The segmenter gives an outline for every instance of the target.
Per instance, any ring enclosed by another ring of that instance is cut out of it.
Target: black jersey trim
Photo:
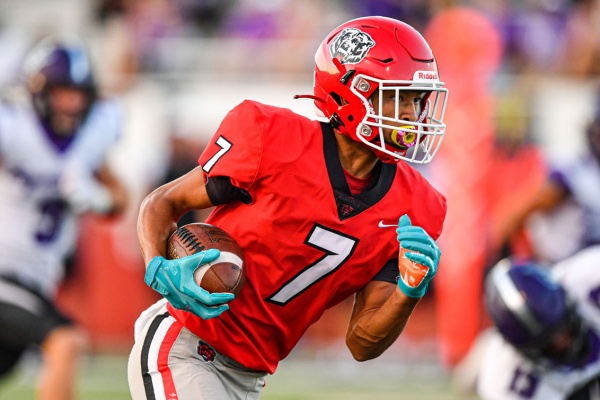
[[[206,188],[208,196],[214,206],[230,203],[236,201],[240,201],[245,204],[249,204],[253,201],[251,195],[245,190],[235,186],[231,182],[230,178],[225,176],[216,176],[207,178]]]
[[[347,195],[350,196],[350,190],[345,177],[337,151],[337,144],[335,138],[335,134],[331,125],[328,123],[321,122],[321,126],[323,137],[324,155],[329,177],[333,190],[338,191]]]
[[[373,178],[362,193],[352,196],[343,171],[337,150],[337,145],[332,127],[329,123],[321,122],[321,127],[323,135],[323,139],[324,155],[330,181],[337,205],[339,219],[342,220],[349,218],[358,214],[379,202],[389,191],[394,180],[397,169],[396,164],[388,164],[378,161],[373,172]]]
[[[398,283],[399,275],[398,262],[398,258],[389,260],[373,278],[372,281],[383,281],[391,283],[396,284]]]

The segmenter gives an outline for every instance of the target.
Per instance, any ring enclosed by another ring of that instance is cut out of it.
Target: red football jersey
[[[359,195],[351,196],[339,161],[334,134],[330,125],[309,119],[287,110],[250,101],[246,101],[230,111],[198,160],[207,177],[227,176],[233,184],[247,191],[253,199],[248,205],[238,201],[217,207],[206,221],[220,227],[232,235],[244,250],[247,278],[244,288],[222,316],[205,321],[190,313],[170,308],[172,315],[218,351],[253,369],[273,373],[279,361],[286,357],[309,327],[320,318],[324,311],[352,295],[368,284],[387,262],[398,257],[398,243],[395,230],[399,217],[406,213],[414,224],[422,227],[435,239],[440,235],[446,211],[445,199],[413,168],[403,162],[396,164],[380,164],[377,179]]]

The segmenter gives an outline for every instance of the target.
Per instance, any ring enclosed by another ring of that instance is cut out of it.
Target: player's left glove
[[[230,308],[226,303],[234,299],[234,295],[230,293],[210,293],[199,286],[194,279],[194,271],[199,267],[215,260],[220,257],[220,251],[216,249],[210,249],[192,255],[172,260],[168,260],[160,256],[154,257],[148,265],[144,279],[145,283],[162,295],[177,309],[189,311],[206,320],[218,316]]]
[[[405,214],[399,220],[397,231],[397,238],[402,248],[409,250],[406,254],[407,258],[428,269],[423,278],[418,277],[419,283],[416,287],[409,285],[404,276],[400,275],[398,282],[398,286],[407,296],[415,298],[420,298],[426,293],[428,284],[435,275],[437,271],[441,252],[434,240],[424,229],[418,226],[413,226],[409,217]]]

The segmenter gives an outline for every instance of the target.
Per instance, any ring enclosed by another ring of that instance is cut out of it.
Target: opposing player
[[[562,211],[566,217],[559,221],[563,235],[559,237],[561,243],[556,243],[559,250],[553,250],[555,254],[550,257],[544,254],[533,254],[538,259],[545,255],[549,262],[555,262],[572,254],[577,251],[589,246],[600,244],[600,204],[597,200],[600,195],[600,107],[588,123],[585,133],[587,146],[585,155],[553,166],[545,182],[537,194],[514,215],[506,220],[501,239],[504,244],[508,243],[518,232],[526,227],[532,215],[539,213],[547,213]]]
[[[76,39],[48,38],[36,45],[24,62],[29,96],[13,98],[0,104],[0,218],[2,222],[0,246],[0,377],[11,371],[25,350],[32,346],[40,346],[43,358],[39,395],[40,399],[68,400],[75,397],[76,362],[84,344],[84,333],[53,304],[55,293],[64,273],[63,261],[74,251],[78,217],[86,212],[117,214],[126,206],[127,193],[105,161],[107,153],[120,135],[122,118],[120,108],[113,100],[99,100],[89,58],[83,44]]]
[[[500,400],[535,399],[543,400],[594,399],[600,396],[600,271],[600,246],[592,246],[550,268],[538,264],[512,265],[510,259],[505,259],[495,266],[488,277],[485,296],[488,308],[497,328],[488,340],[481,366],[478,382],[478,394],[485,400]]]
[[[199,166],[181,178],[159,187],[143,201],[138,222],[138,234],[147,267],[145,282],[165,297],[142,314],[136,325],[136,339],[129,361],[129,384],[134,399],[159,398],[258,399],[267,374],[273,374],[280,360],[287,356],[311,324],[318,320],[326,309],[355,294],[355,301],[345,342],[356,360],[363,361],[378,357],[397,339],[438,268],[440,252],[434,240],[441,234],[446,208],[445,200],[408,162],[427,163],[434,157],[446,128],[442,120],[448,93],[440,81],[434,55],[423,37],[413,28],[397,20],[379,17],[364,17],[347,22],[329,33],[316,52],[314,93],[311,97],[328,122],[313,121],[287,110],[246,100],[229,112],[199,159]],[[190,279],[193,269],[220,256],[213,248],[193,256],[171,261],[165,259],[165,244],[180,216],[191,209],[216,207],[207,220],[229,232],[245,250],[247,281],[237,298],[227,293],[207,294]],[[398,244],[409,250],[407,257],[428,269],[423,278],[404,270],[399,280]],[[411,276],[418,281],[412,287]]]

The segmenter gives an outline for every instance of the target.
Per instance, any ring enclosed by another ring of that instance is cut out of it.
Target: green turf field
[[[80,383],[80,400],[98,400],[102,399],[119,400],[131,399],[127,389],[126,364],[126,356],[120,356],[99,355],[86,357],[81,366]],[[0,383],[0,400],[34,400],[34,382],[38,366],[34,358],[28,358],[14,374],[7,380]]]
[[[275,375],[268,377],[261,400],[392,400],[466,400],[475,398],[458,393],[452,388],[448,376],[434,362],[397,362],[392,358],[361,363],[355,362],[345,357],[325,357],[320,361],[313,357],[309,360],[293,356],[283,361]],[[98,400],[103,399],[118,400],[131,399],[127,390],[126,371],[126,355],[97,355],[86,358],[82,365],[80,384],[80,400]],[[0,400],[34,400],[34,389],[33,384],[36,368],[36,364],[30,362],[0,385]]]

